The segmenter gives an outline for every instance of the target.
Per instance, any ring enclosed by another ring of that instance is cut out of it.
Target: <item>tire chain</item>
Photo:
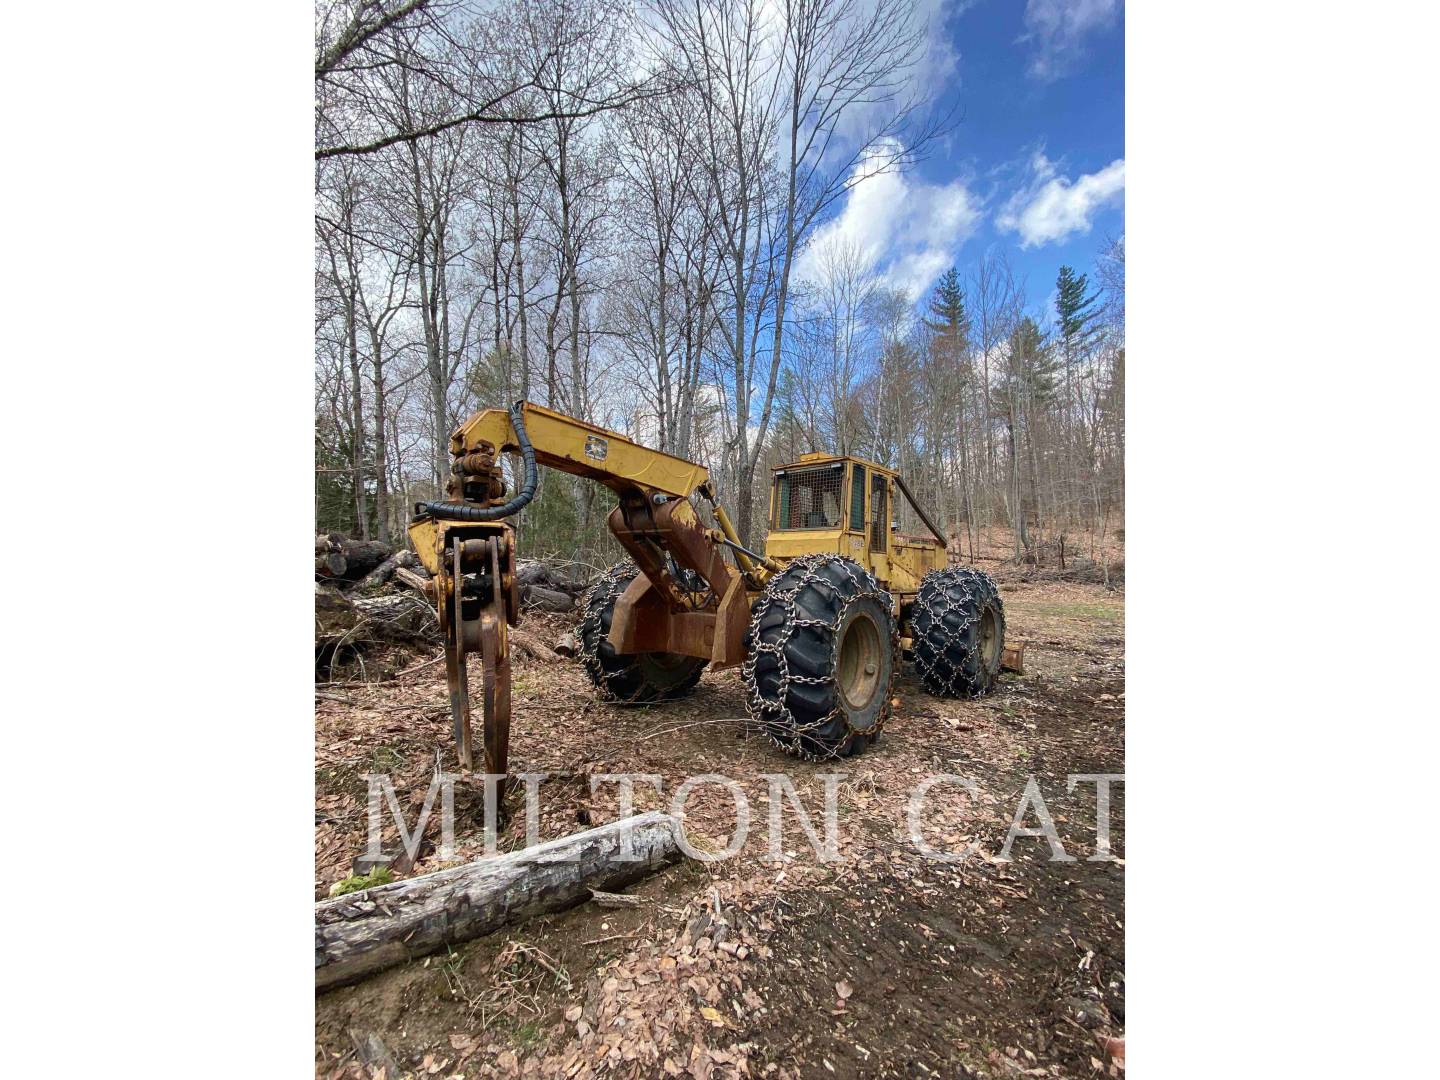
[[[1003,634],[1003,604],[993,580],[982,571],[967,567],[950,567],[932,572],[935,576],[933,594],[938,596],[938,603],[928,603],[934,626],[944,631],[950,639],[964,637],[979,620],[981,610],[987,598],[978,585],[982,582],[987,585],[1001,614]],[[967,683],[963,670],[952,670],[947,673],[941,666],[923,660],[920,650],[912,645],[915,668],[927,687],[933,683],[943,686],[950,697],[975,698],[984,694],[984,689],[974,691]],[[952,612],[960,612],[962,619],[959,630],[952,632],[944,618]],[[951,583],[961,584],[964,594],[964,599],[951,599],[950,590]],[[922,581],[917,607],[926,591],[927,582]],[[912,612],[911,627],[914,632],[914,616]],[[963,570],[964,574],[952,574],[956,570]],[[966,610],[968,600],[970,611]]]
[[[853,605],[865,599],[875,599],[887,613],[892,613],[892,599],[869,572],[851,559],[821,553],[797,557],[786,565],[784,587],[779,589],[767,588],[762,600],[756,604],[746,636],[747,655],[741,670],[747,689],[747,708],[752,732],[756,727],[784,752],[811,761],[838,759],[851,737],[821,753],[814,748],[825,744],[811,734],[844,714],[839,707],[839,693],[836,689],[836,704],[827,714],[811,722],[801,722],[786,705],[790,683],[823,685],[835,683],[833,670],[830,676],[811,676],[790,672],[784,649],[796,629],[808,626],[831,629],[841,624]],[[857,590],[845,600],[833,622],[804,616],[798,610],[795,598],[807,586],[816,585],[828,594],[838,592],[836,584],[817,571],[823,565],[839,565]],[[885,701],[873,727],[862,733],[848,727],[852,735],[878,737],[890,713],[889,701],[900,660],[898,629],[892,616],[890,622],[891,676],[883,690]],[[759,655],[775,655],[781,676],[776,701],[768,701],[760,695],[754,669]],[[785,614],[779,639],[772,644],[760,640],[760,619],[770,611],[772,601],[778,601]]]
[[[616,595],[624,590],[625,586],[640,570],[632,561],[622,561],[611,566],[587,589],[582,599],[583,615],[578,628],[581,661],[596,688],[611,700],[623,703],[635,703],[641,695],[642,687],[627,697],[615,693],[610,682],[610,673],[605,670],[598,656],[599,644],[604,638],[600,615],[607,590],[614,589]]]

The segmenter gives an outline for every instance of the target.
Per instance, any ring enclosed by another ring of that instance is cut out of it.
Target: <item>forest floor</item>
[[[1005,675],[994,693],[973,702],[927,696],[907,665],[896,686],[900,705],[878,743],[860,757],[826,765],[787,759],[762,738],[745,736],[739,672],[707,673],[693,696],[646,710],[599,703],[577,661],[514,659],[511,770],[548,773],[539,790],[542,840],[617,818],[616,784],[603,783],[592,797],[590,776],[628,771],[662,776],[663,794],[637,783],[636,810],[665,809],[681,780],[715,772],[741,781],[752,809],[749,838],[736,857],[711,863],[688,860],[631,888],[640,906],[609,911],[590,902],[317,996],[317,1076],[371,1078],[355,1047],[375,1035],[400,1075],[464,1076],[1083,1077],[1120,1074],[1124,1066],[1124,784],[1111,787],[1111,861],[1096,862],[1096,785],[1069,776],[1124,771],[1124,595],[1100,585],[1048,580],[1018,570],[1000,576],[1009,641],[1026,640],[1025,675]],[[365,849],[367,772],[389,772],[412,826],[438,759],[454,767],[443,671],[436,663],[388,682],[317,691],[316,898],[351,872],[350,860]],[[785,807],[779,860],[770,858],[765,773],[787,773],[819,832],[825,773],[844,773],[838,785],[838,861],[818,860],[792,807]],[[696,848],[724,849],[736,821],[731,795],[717,784],[695,788],[685,811],[686,830]],[[944,782],[928,792],[923,837],[934,848],[956,852],[978,840],[979,852],[959,863],[926,859],[907,838],[907,805],[917,783],[939,772],[971,778],[979,797]],[[1072,862],[1055,861],[1043,837],[1018,837],[1007,861],[1000,851],[1033,776]],[[477,799],[457,789],[457,863],[483,850]],[[527,617],[523,628],[551,642],[568,626],[564,616]],[[501,849],[524,846],[523,814],[501,831]],[[441,868],[432,853],[413,872]]]

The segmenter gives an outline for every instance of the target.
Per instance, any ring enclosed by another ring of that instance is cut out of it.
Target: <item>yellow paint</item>
[[[642,446],[620,434],[529,403],[524,406],[525,426],[540,465],[591,478],[617,491],[640,487],[678,497],[689,497],[709,476],[704,466]],[[485,443],[497,452],[518,451],[518,441],[507,409],[487,409],[469,418],[451,438],[451,453],[480,451]]]
[[[440,535],[437,522],[429,518],[417,518],[408,526],[408,533],[411,544],[427,571],[434,577],[440,574],[440,551],[437,541]]]
[[[812,467],[836,461],[845,465],[840,502],[842,527],[827,529],[770,530],[764,553],[772,567],[801,555],[832,552],[849,556],[864,564],[893,594],[914,594],[925,574],[946,564],[944,547],[934,540],[896,537],[885,521],[885,546],[870,550],[872,478],[884,477],[888,485],[887,514],[893,513],[892,500],[899,495],[895,471],[863,459],[810,452],[783,468]],[[624,435],[530,403],[524,406],[525,426],[540,465],[593,479],[617,492],[640,490],[688,499],[709,477],[705,466],[641,446]],[[452,434],[450,449],[457,454],[487,450],[495,455],[520,449],[508,409],[487,409],[472,416]],[[419,519],[409,527],[412,544],[431,575],[444,578],[447,568],[442,565],[447,531],[468,526],[461,523]],[[865,520],[861,529],[850,529],[850,492],[855,464],[863,466]],[[724,536],[735,543],[741,542],[726,512],[717,505],[716,519]],[[687,502],[673,511],[678,521],[695,519],[694,507]],[[736,552],[739,565],[764,577],[769,574]],[[770,521],[776,512],[775,484],[771,484]]]
[[[928,572],[946,566],[947,556],[942,544],[929,538],[901,537],[890,530],[888,519],[884,524],[885,544],[872,550],[871,543],[873,479],[877,476],[885,478],[887,485],[886,514],[893,515],[893,499],[903,496],[894,480],[896,471],[863,459],[814,453],[802,455],[798,461],[777,467],[777,471],[801,467],[810,468],[836,462],[844,463],[844,478],[840,496],[841,526],[828,529],[770,529],[765,548],[766,556],[783,561],[818,552],[834,552],[851,557],[865,566],[888,591],[897,596],[910,596],[918,592],[920,582]],[[849,528],[854,464],[864,468],[864,521],[861,529]],[[769,503],[769,519],[773,526],[777,512],[778,484],[772,482]]]

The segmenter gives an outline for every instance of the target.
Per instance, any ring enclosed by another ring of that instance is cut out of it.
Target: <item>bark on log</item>
[[[374,632],[374,636],[397,640],[439,640],[438,623],[433,607],[426,600],[409,592],[389,592],[375,597],[357,597],[352,601],[355,609],[366,621],[366,629]]]
[[[332,586],[316,583],[315,590],[316,641],[318,646],[323,639],[337,637],[354,628],[359,616],[352,602]]]
[[[556,651],[547,644],[531,633],[513,627],[508,630],[508,636],[512,651],[526,655],[534,659],[543,661],[553,659]]]
[[[572,610],[576,604],[574,598],[567,593],[535,585],[530,585],[523,588],[521,593],[522,603],[528,606],[537,607],[543,610],[555,612],[564,612]]]
[[[377,587],[384,584],[400,567],[399,554],[389,557],[362,579],[358,585],[362,589]]]
[[[516,579],[518,584],[523,587],[543,581],[548,577],[548,567],[542,562],[531,562],[521,561],[516,572]]]
[[[391,547],[380,541],[364,541],[354,540],[334,534],[316,536],[316,576],[356,581],[364,577],[392,555]]]
[[[529,586],[538,586],[574,596],[584,591],[590,568],[570,563],[558,563],[539,560],[520,560],[517,565],[516,575],[517,583],[522,589]]]
[[[380,970],[538,915],[569,908],[590,898],[592,888],[611,890],[631,883],[678,859],[679,822],[667,814],[653,811],[512,853],[331,899],[316,905],[316,990],[352,983]],[[633,859],[627,861],[621,845],[627,833],[633,846]]]
[[[396,580],[423,594],[429,579],[423,573],[417,573],[403,567],[398,567],[395,572],[394,576]]]

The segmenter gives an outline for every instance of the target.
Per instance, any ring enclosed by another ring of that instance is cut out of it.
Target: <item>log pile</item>
[[[574,609],[593,576],[591,569],[581,564],[565,563],[554,560],[522,560],[518,564],[516,574],[519,587],[522,607],[555,612],[566,612]]]
[[[441,643],[438,621],[426,589],[430,577],[416,553],[408,548],[395,549],[381,541],[356,540],[337,533],[317,534],[315,544],[316,677],[332,679],[337,665],[348,665],[371,644],[404,645],[428,650]],[[519,560],[516,572],[522,609],[564,613],[574,611],[594,572],[587,566],[555,560]],[[531,637],[520,631],[513,631],[514,645],[522,653],[541,659],[569,655],[563,635],[558,647]]]
[[[364,578],[395,555],[390,546],[381,541],[354,540],[338,533],[316,534],[315,545],[315,570],[317,579],[333,579],[338,581],[355,582]]]

